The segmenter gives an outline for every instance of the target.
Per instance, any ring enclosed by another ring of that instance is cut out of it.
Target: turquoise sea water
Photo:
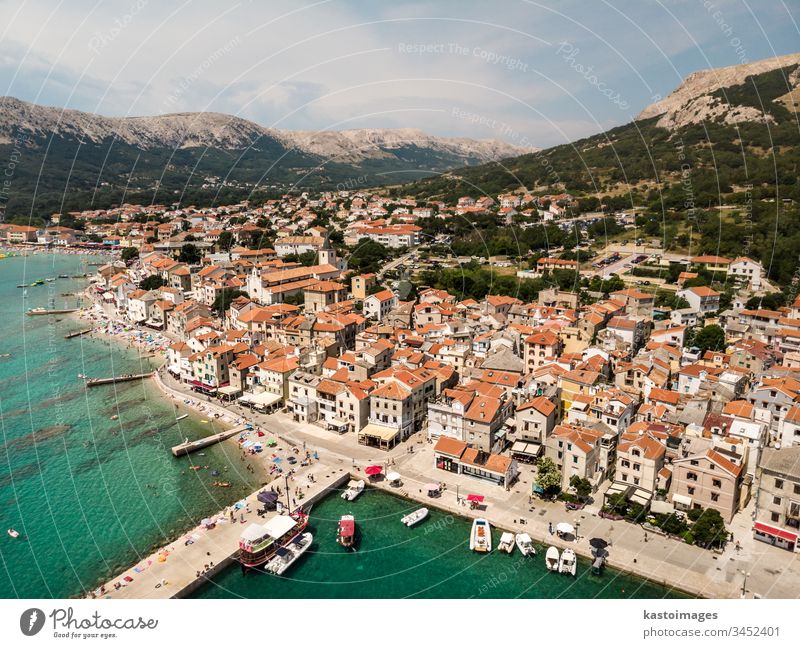
[[[158,397],[156,387],[142,382],[86,389],[77,375],[100,376],[148,370],[153,359],[141,358],[136,350],[90,338],[64,339],[63,334],[86,327],[69,316],[27,317],[24,310],[40,306],[60,308],[73,306],[77,300],[60,294],[81,291],[86,280],[62,279],[23,291],[15,285],[61,274],[76,275],[95,268],[82,266],[80,257],[59,254],[0,259],[0,357],[0,381],[0,597],[66,597],[79,595],[197,523],[203,516],[218,510],[257,487],[251,474],[243,470],[236,451],[228,456],[224,443],[194,459],[210,466],[209,470],[189,470],[189,458],[173,459],[168,448],[188,437],[195,438],[212,433],[212,425],[192,416],[177,423],[172,405]],[[210,469],[226,470],[225,479],[235,485],[229,489],[214,489]],[[8,527],[16,528],[24,537],[14,540],[5,534]]]
[[[469,551],[468,540],[471,522],[433,509],[427,519],[410,529],[399,522],[402,516],[416,509],[418,505],[375,489],[367,489],[355,502],[346,502],[335,493],[312,507],[309,529],[314,535],[313,545],[282,578],[253,571],[244,576],[238,567],[231,567],[195,594],[199,598],[508,598],[680,598],[684,594],[608,569],[600,576],[592,576],[589,562],[580,559],[576,578],[548,572],[544,562],[545,547],[537,546],[537,556],[525,558],[515,549],[511,555],[494,551],[484,556]],[[351,512],[356,518],[360,536],[357,552],[346,552],[335,540],[339,516]],[[500,532],[493,530],[494,547],[499,542]]]

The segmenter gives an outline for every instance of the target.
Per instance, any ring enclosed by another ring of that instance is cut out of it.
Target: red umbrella
[[[467,497],[467,501],[473,501],[479,503],[484,501],[484,496],[475,494],[469,494]]]
[[[365,470],[366,475],[371,476],[375,476],[382,473],[383,469],[380,465],[373,465],[372,466],[368,466]]]

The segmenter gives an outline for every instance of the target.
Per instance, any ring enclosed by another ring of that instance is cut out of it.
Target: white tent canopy
[[[570,524],[565,522],[561,522],[557,524],[556,529],[560,533],[565,534],[569,534],[574,535],[575,531],[574,527]]]

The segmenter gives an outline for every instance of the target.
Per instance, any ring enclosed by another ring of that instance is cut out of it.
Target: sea
[[[367,488],[354,502],[343,500],[336,492],[312,507],[308,528],[314,538],[310,549],[281,577],[254,570],[243,575],[238,565],[230,567],[194,593],[197,598],[459,598],[686,598],[684,593],[611,569],[604,569],[600,575],[594,575],[587,560],[579,559],[576,577],[548,572],[544,562],[545,546],[537,545],[537,556],[523,557],[515,547],[511,555],[495,550],[502,532],[493,528],[493,552],[484,555],[469,551],[470,521],[432,508],[427,518],[410,529],[400,522],[401,517],[419,508],[419,504],[374,488]],[[357,524],[357,551],[348,551],[336,542],[338,521],[342,514],[353,514]]]
[[[76,306],[75,294],[85,287],[86,279],[57,278],[93,272],[99,257],[41,254],[0,259],[0,525],[21,532],[17,540],[0,534],[0,598],[64,598],[81,596],[196,525],[202,518],[221,509],[258,487],[252,474],[243,470],[235,444],[221,444],[206,450],[205,455],[174,459],[168,450],[173,444],[214,433],[214,423],[194,415],[177,422],[175,408],[148,380],[87,389],[79,375],[98,377],[147,371],[155,361],[122,344],[92,337],[63,338],[87,325],[70,315],[26,317],[25,310],[36,307],[65,308]],[[314,545],[283,578],[252,572],[244,577],[236,566],[225,570],[195,594],[201,598],[507,598],[646,598],[683,597],[681,593],[614,570],[593,577],[588,562],[580,561],[576,579],[546,572],[542,546],[536,558],[523,559],[519,553],[479,556],[468,550],[469,521],[433,510],[427,520],[408,530],[399,520],[417,505],[370,488],[354,502],[345,502],[335,493],[313,506],[309,528],[314,534]],[[356,515],[360,532],[358,552],[345,552],[335,541],[337,521],[344,512]],[[219,470],[232,485],[229,489],[214,488],[212,470]],[[56,279],[34,287],[16,287],[45,277]],[[200,470],[191,469],[192,462],[202,464]]]
[[[77,297],[62,295],[83,291],[87,279],[57,278],[95,272],[101,257],[56,254],[0,258],[0,516],[0,598],[61,598],[81,596],[198,523],[202,518],[221,509],[258,487],[252,474],[244,470],[235,447],[225,443],[211,448],[201,457],[174,459],[168,449],[186,438],[199,438],[223,429],[194,415],[177,422],[175,408],[148,380],[87,389],[79,375],[98,377],[148,371],[156,360],[124,345],[84,336],[66,340],[63,335],[87,326],[72,315],[26,316],[25,311],[34,307],[67,308],[76,306]],[[213,488],[212,470],[219,470],[232,485],[230,489]],[[16,286],[47,278],[56,280],[25,289]],[[5,531],[12,527],[21,537],[12,540]],[[204,464],[200,470],[190,470],[190,461]]]

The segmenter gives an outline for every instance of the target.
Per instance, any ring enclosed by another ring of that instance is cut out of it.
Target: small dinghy
[[[498,545],[498,550],[503,551],[509,554],[512,553],[515,545],[514,536],[511,532],[504,532],[501,536],[500,541]]]
[[[12,538],[17,539],[15,538],[19,538],[20,534],[19,532],[12,528],[9,528],[7,531],[8,535]]]
[[[429,512],[428,509],[423,507],[401,518],[401,522],[408,527],[410,527],[416,524],[426,518]]]
[[[574,576],[576,575],[576,555],[573,549],[568,548],[563,550],[560,557],[558,569],[560,573],[568,574]]]
[[[547,549],[545,557],[547,569],[550,571],[557,571],[559,567],[559,563],[560,555],[559,551],[556,547],[552,546]]]
[[[531,556],[536,555],[536,550],[528,533],[519,533],[515,535],[515,540],[517,547],[523,556]]]
[[[473,523],[470,536],[470,549],[477,552],[484,553],[490,552],[492,548],[491,529],[489,522],[485,519],[481,518],[476,518]]]

